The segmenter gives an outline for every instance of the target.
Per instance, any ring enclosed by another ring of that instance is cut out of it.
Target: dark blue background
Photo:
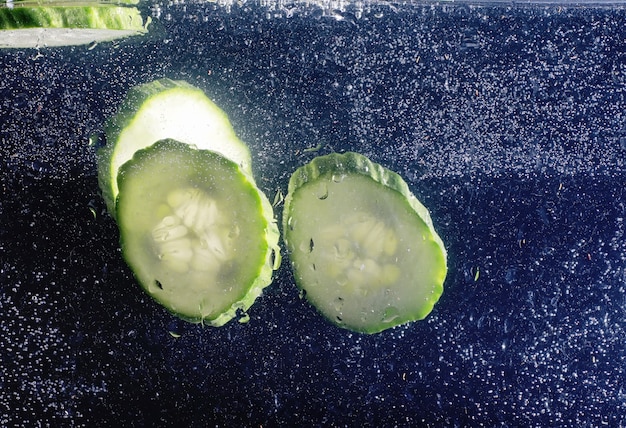
[[[0,174],[0,425],[103,426],[619,426],[626,424],[626,298],[625,186],[626,124],[626,10],[617,7],[497,6],[438,5],[348,7],[340,12],[296,5],[290,7],[190,5],[161,6],[158,23],[148,37],[95,46],[0,52]],[[106,214],[97,186],[94,150],[88,135],[99,132],[131,86],[162,77],[183,79],[204,89],[230,116],[237,132],[251,147],[257,180],[271,200],[297,166],[324,152],[355,150],[400,173],[429,210],[449,252],[449,273],[442,298],[426,320],[370,336],[351,333],[327,324],[298,294],[286,260],[273,284],[249,311],[251,322],[212,329],[179,322],[142,293],[119,255],[117,227]],[[303,152],[322,143],[319,153]]]

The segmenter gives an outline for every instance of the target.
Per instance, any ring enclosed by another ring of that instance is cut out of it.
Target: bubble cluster
[[[626,335],[625,153],[626,147],[626,14],[623,8],[449,4],[412,5],[329,2],[323,7],[282,2],[268,4],[232,3],[227,9],[215,3],[175,1],[152,7],[165,31],[136,42],[44,50],[0,52],[0,154],[0,326],[0,426],[111,425],[296,426],[625,426],[626,386],[624,339]],[[377,335],[359,335],[331,326],[300,297],[286,263],[250,313],[250,322],[211,329],[180,323],[143,294],[121,257],[114,222],[104,214],[95,175],[95,151],[89,135],[99,132],[131,86],[165,76],[187,80],[201,88],[229,115],[239,136],[250,146],[260,187],[269,194],[285,193],[290,173],[314,156],[339,151],[356,150],[400,174],[428,209],[448,251],[449,273],[441,299],[427,319]]]
[[[0,404],[0,423],[9,426],[40,422],[44,420],[61,424],[65,421],[79,419],[84,416],[84,410],[77,406],[77,401],[85,395],[97,396],[107,392],[106,382],[102,380],[98,383],[79,384],[76,365],[77,351],[74,341],[76,332],[68,329],[55,319],[67,303],[54,282],[48,283],[49,275],[38,272],[33,273],[29,284],[10,282],[12,278],[21,276],[8,268],[0,272],[6,284],[10,283],[12,287],[3,290],[0,296],[0,309],[2,313],[2,333],[0,337],[0,346],[3,350],[0,367]],[[30,285],[36,285],[36,292]]]

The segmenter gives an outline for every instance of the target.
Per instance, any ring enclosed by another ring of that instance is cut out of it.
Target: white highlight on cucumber
[[[219,211],[217,202],[200,189],[194,188],[175,189],[167,195],[166,202],[171,212],[162,219],[151,232],[156,254],[160,261],[166,265],[168,269],[181,273],[193,270],[217,274],[222,264],[234,257],[233,250],[233,243],[240,233],[238,225],[232,225]]]

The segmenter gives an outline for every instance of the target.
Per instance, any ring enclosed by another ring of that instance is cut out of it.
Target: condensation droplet
[[[327,199],[329,194],[328,193],[328,188],[327,183],[323,182],[318,186],[316,194],[318,198],[318,199],[323,200]]]
[[[332,181],[336,183],[340,183],[341,182],[345,179],[346,175],[347,174],[340,173],[342,174],[333,174],[332,177]]]
[[[389,323],[395,321],[400,315],[399,311],[396,307],[392,306],[388,306],[385,310],[382,321],[386,323]]]

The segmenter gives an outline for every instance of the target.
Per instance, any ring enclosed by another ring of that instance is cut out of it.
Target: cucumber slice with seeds
[[[298,287],[305,292],[306,298],[329,320],[341,327],[358,332],[375,333],[410,321],[423,319],[430,313],[443,291],[443,283],[447,272],[446,253],[443,243],[434,229],[428,210],[416,199],[400,176],[356,153],[322,155],[296,171],[291,177],[283,215],[283,227],[284,237]]]
[[[279,233],[269,201],[257,187],[252,175],[250,153],[246,145],[237,138],[227,116],[200,90],[184,82],[163,79],[131,88],[119,112],[106,123],[107,144],[97,152],[99,183],[109,211],[117,220],[124,257],[145,291],[174,314],[188,321],[220,326],[232,319],[239,310],[247,310],[272,279],[272,274],[280,265]]]
[[[151,145],[158,140],[169,138],[194,146],[199,149],[210,150],[221,154],[239,165],[244,173],[248,174],[252,180],[251,159],[249,149],[236,135],[225,113],[206,96],[203,91],[183,81],[176,81],[166,78],[137,86],[130,90],[118,113],[107,121],[105,129],[108,144],[98,152],[99,174],[99,182],[109,211],[115,215],[115,200],[118,193],[117,176],[120,166],[132,158],[135,152]]]
[[[174,314],[188,321],[220,326],[234,317],[238,309],[247,310],[265,287],[270,284],[273,270],[277,267],[273,258],[279,236],[269,201],[237,164],[212,151],[196,149],[186,144],[167,139],[139,151],[120,167],[118,177],[119,193],[116,209],[124,257],[145,291]]]
[[[6,7],[0,5],[0,48],[34,48],[79,45],[113,40],[146,33],[150,18],[145,24],[139,10],[135,7],[124,6],[115,4],[89,1],[80,2],[74,1],[66,1],[32,2],[19,0],[14,2],[8,2]]]

